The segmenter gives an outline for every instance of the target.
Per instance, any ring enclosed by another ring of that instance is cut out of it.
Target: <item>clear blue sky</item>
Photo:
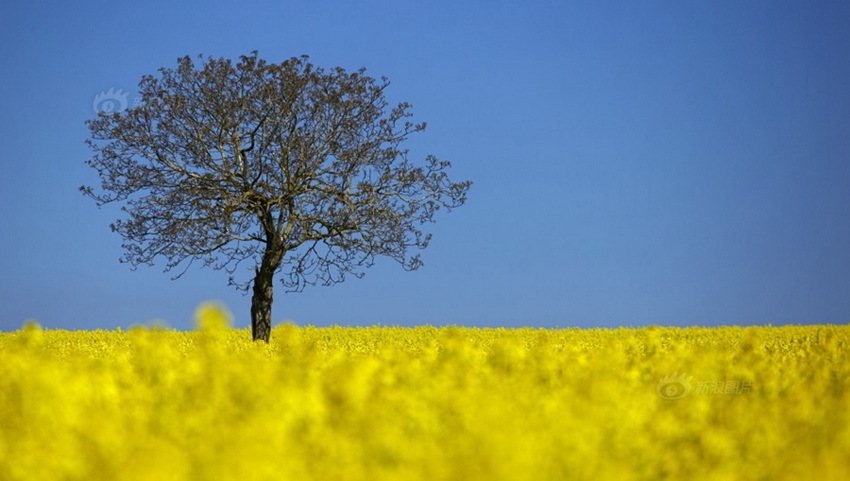
[[[371,75],[390,77],[392,101],[411,101],[416,119],[430,126],[408,145],[419,159],[430,153],[454,163],[453,178],[474,180],[468,204],[436,222],[423,269],[409,274],[388,258],[367,272],[366,278],[289,295],[277,288],[273,318],[305,325],[450,324],[477,326],[606,327],[647,325],[798,324],[850,322],[850,27],[850,3],[810,1],[607,2],[395,1],[361,2],[67,2],[5,2],[0,9],[0,132],[3,148],[0,164],[0,330],[12,331],[31,318],[48,328],[80,329],[111,328],[162,319],[178,329],[190,328],[193,311],[202,300],[221,299],[234,311],[237,327],[249,326],[249,299],[227,285],[227,273],[195,268],[175,282],[159,266],[132,271],[119,261],[121,239],[107,227],[118,215],[114,208],[99,209],[76,188],[98,183],[84,142],[96,95],[111,88],[126,90],[132,102],[140,76],[174,65],[177,56],[201,54],[234,58],[255,50],[272,63],[306,53],[319,66],[366,67]]]

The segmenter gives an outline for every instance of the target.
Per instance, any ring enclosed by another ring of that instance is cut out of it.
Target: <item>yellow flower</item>
[[[217,332],[225,330],[231,327],[232,323],[232,315],[226,307],[219,303],[213,302],[205,302],[198,307],[195,314],[196,324],[196,329],[205,332]]]

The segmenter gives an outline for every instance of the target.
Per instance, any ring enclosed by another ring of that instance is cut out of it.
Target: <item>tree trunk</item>
[[[266,249],[260,267],[255,269],[256,275],[254,280],[251,313],[252,323],[252,333],[254,341],[262,340],[268,343],[270,338],[271,326],[271,316],[273,297],[273,289],[274,275],[282,260],[283,253],[274,249]]]

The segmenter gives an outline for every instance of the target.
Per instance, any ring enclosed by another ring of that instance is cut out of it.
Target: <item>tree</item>
[[[102,113],[87,122],[91,136],[87,141],[95,155],[86,163],[98,171],[102,189],[83,186],[80,190],[101,205],[118,202],[125,214],[110,227],[122,236],[125,253],[121,260],[134,266],[152,265],[156,258],[166,259],[165,271],[178,268],[180,278],[194,262],[230,273],[230,283],[246,291],[253,286],[251,315],[253,339],[269,342],[274,278],[282,270],[281,283],[291,291],[301,291],[306,285],[330,285],[343,281],[347,273],[360,278],[379,255],[395,259],[408,271],[423,265],[418,254],[411,254],[411,248],[426,249],[431,235],[420,230],[441,208],[447,211],[464,204],[471,181],[452,183],[445,172],[451,164],[428,155],[421,167],[412,163],[402,143],[427,125],[408,122],[410,105],[403,102],[390,109],[384,93],[390,82],[384,77],[379,81],[359,71],[315,68],[305,55],[276,64],[265,62],[255,51],[235,63],[228,59],[198,56],[202,63],[198,68],[189,56],[178,59],[177,69],[161,68],[158,76],[144,76],[140,83],[140,98],[134,107],[119,112]],[[239,280],[240,266],[253,263],[253,280]]]

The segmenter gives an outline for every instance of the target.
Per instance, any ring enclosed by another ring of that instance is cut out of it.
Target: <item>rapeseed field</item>
[[[0,481],[49,480],[459,480],[850,480],[850,326],[598,329],[490,329],[418,327],[321,328],[280,325],[273,330],[271,344],[251,342],[249,332],[230,328],[227,310],[208,304],[198,310],[198,331],[188,332],[143,327],[124,331],[47,331],[32,323],[16,332],[0,334]]]

